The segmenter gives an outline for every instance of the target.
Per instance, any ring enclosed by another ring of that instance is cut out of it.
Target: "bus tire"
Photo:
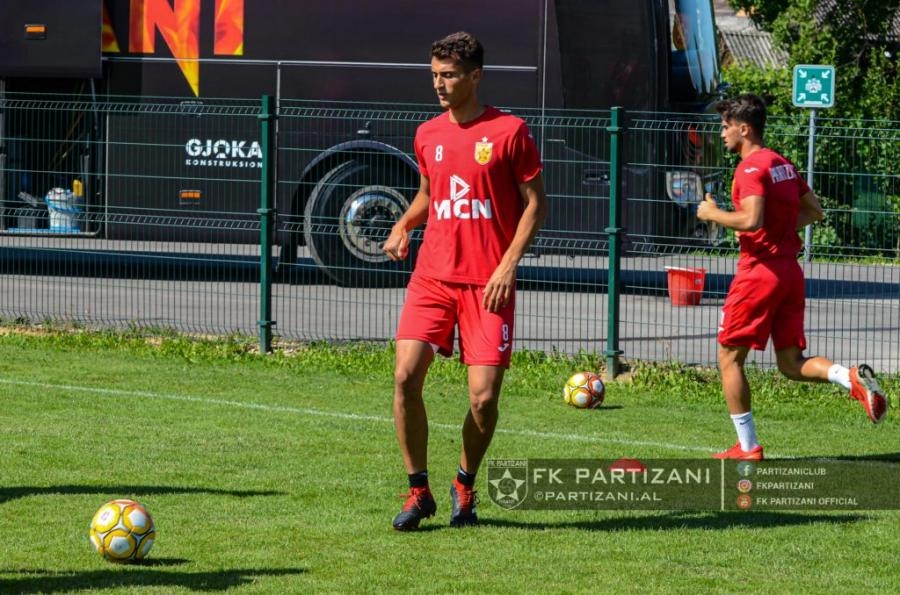
[[[407,284],[419,242],[411,243],[409,257],[404,262],[392,262],[381,250],[394,224],[408,208],[417,189],[414,175],[408,166],[391,157],[368,154],[346,160],[337,164],[320,178],[311,192],[304,211],[304,240],[312,258],[327,275],[341,286],[372,287],[401,287]]]

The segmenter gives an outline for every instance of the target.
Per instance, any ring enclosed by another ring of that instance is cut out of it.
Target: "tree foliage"
[[[897,55],[900,45],[893,27],[894,18],[900,6],[900,0],[728,0],[734,8],[743,10],[764,30],[771,32],[775,42],[789,54],[789,69],[798,64],[832,64],[837,69],[836,105],[829,115],[836,117],[900,120],[900,72]],[[790,79],[789,74],[775,85],[764,90],[772,93],[774,113],[790,111]],[[758,70],[750,67],[736,67],[728,71],[741,82],[757,82],[755,74],[735,71]]]
[[[728,0],[735,9],[743,9],[760,28],[771,33],[774,40],[789,56],[787,67],[767,67],[733,64],[723,69],[723,79],[731,85],[729,95],[751,92],[766,98],[772,119],[778,122],[783,134],[772,139],[780,151],[800,165],[806,162],[807,144],[802,131],[808,118],[808,110],[793,107],[791,90],[793,66],[799,64],[829,64],[835,66],[836,76],[835,107],[820,112],[820,117],[832,121],[817,134],[816,147],[817,174],[815,186],[829,211],[829,219],[816,229],[822,237],[813,239],[828,245],[868,249],[880,253],[896,254],[900,244],[900,160],[897,155],[900,143],[900,41],[892,25],[900,7],[900,0]]]

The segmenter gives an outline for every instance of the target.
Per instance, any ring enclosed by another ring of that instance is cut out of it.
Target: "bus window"
[[[718,49],[711,0],[670,0],[671,12],[671,48],[670,95],[674,102],[701,102],[714,95],[718,82],[719,74]]]

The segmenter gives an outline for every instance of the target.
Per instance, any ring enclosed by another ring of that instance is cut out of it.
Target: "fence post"
[[[808,145],[807,168],[807,183],[810,188],[813,188],[814,172],[816,121],[816,109],[813,107],[810,111]],[[804,262],[810,263],[812,259],[812,224],[807,224],[804,230]]]
[[[260,291],[259,344],[261,353],[271,353],[272,337],[272,328],[275,323],[272,319],[272,244],[274,221],[274,211],[271,207],[271,196],[274,180],[274,128],[275,118],[273,97],[269,95],[262,96],[261,112],[258,117],[261,125],[261,142],[263,150],[260,195],[260,208],[256,209],[260,217]]]
[[[607,129],[610,134],[610,171],[609,222],[604,231],[608,234],[608,246],[609,256],[607,289],[608,293],[607,320],[607,347],[605,352],[607,363],[607,373],[609,378],[615,378],[619,372],[619,356],[623,353],[619,348],[619,283],[621,259],[620,251],[622,242],[621,235],[623,231],[621,225],[622,175],[622,140],[623,129],[620,124],[624,118],[624,109],[620,107],[612,107],[610,125]]]

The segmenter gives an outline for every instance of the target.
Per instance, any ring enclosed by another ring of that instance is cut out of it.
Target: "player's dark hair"
[[[431,56],[440,60],[451,59],[458,63],[468,72],[483,66],[484,49],[480,42],[472,35],[460,30],[432,43]]]
[[[744,94],[733,98],[723,100],[716,103],[715,108],[723,120],[749,124],[761,138],[764,132],[767,116],[766,104],[762,98],[753,94]]]

